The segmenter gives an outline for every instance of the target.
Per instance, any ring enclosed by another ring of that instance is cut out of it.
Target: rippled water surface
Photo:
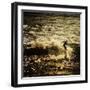
[[[61,15],[51,14],[30,14],[24,13],[23,28],[23,61],[22,59],[23,65],[22,64],[23,72],[22,70],[24,78],[25,77],[38,76],[42,76],[59,75],[75,75],[80,74],[80,15],[78,14],[74,15],[70,14],[70,15],[65,14]],[[65,43],[66,42],[68,43]]]

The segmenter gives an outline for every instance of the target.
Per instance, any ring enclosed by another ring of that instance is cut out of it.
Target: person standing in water
[[[67,40],[65,40],[63,44],[64,50],[65,48],[65,54],[64,58],[67,59]]]

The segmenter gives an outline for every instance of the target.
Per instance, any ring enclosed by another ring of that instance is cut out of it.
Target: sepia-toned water
[[[38,14],[33,14],[29,15],[24,15],[23,28],[23,46],[24,50],[23,55],[23,76],[25,77],[36,76],[40,76],[57,75],[73,75],[80,74],[80,15],[52,15],[44,14],[46,15]]]

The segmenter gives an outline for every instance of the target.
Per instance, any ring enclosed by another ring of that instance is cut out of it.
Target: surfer
[[[66,60],[67,58],[67,40],[65,40],[63,44],[63,46],[65,50],[65,56],[64,56]]]

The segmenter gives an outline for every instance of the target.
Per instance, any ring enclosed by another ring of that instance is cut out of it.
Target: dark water
[[[44,76],[59,75],[79,75],[80,73],[80,55],[79,57],[80,53],[80,47],[77,46],[79,45],[73,45],[73,44],[70,46],[75,47],[75,49],[72,55],[71,60],[67,59],[69,58],[57,59],[58,60],[54,59],[52,59],[50,58],[54,55],[47,51],[47,52],[46,54],[46,50],[43,49],[27,49],[26,51],[26,48],[24,52],[26,52],[28,51],[28,53],[24,53],[23,68],[23,75],[24,77],[37,76]],[[37,52],[35,52],[37,50],[39,51]],[[33,54],[33,50],[34,50],[34,52]],[[50,55],[52,56],[49,56]]]

